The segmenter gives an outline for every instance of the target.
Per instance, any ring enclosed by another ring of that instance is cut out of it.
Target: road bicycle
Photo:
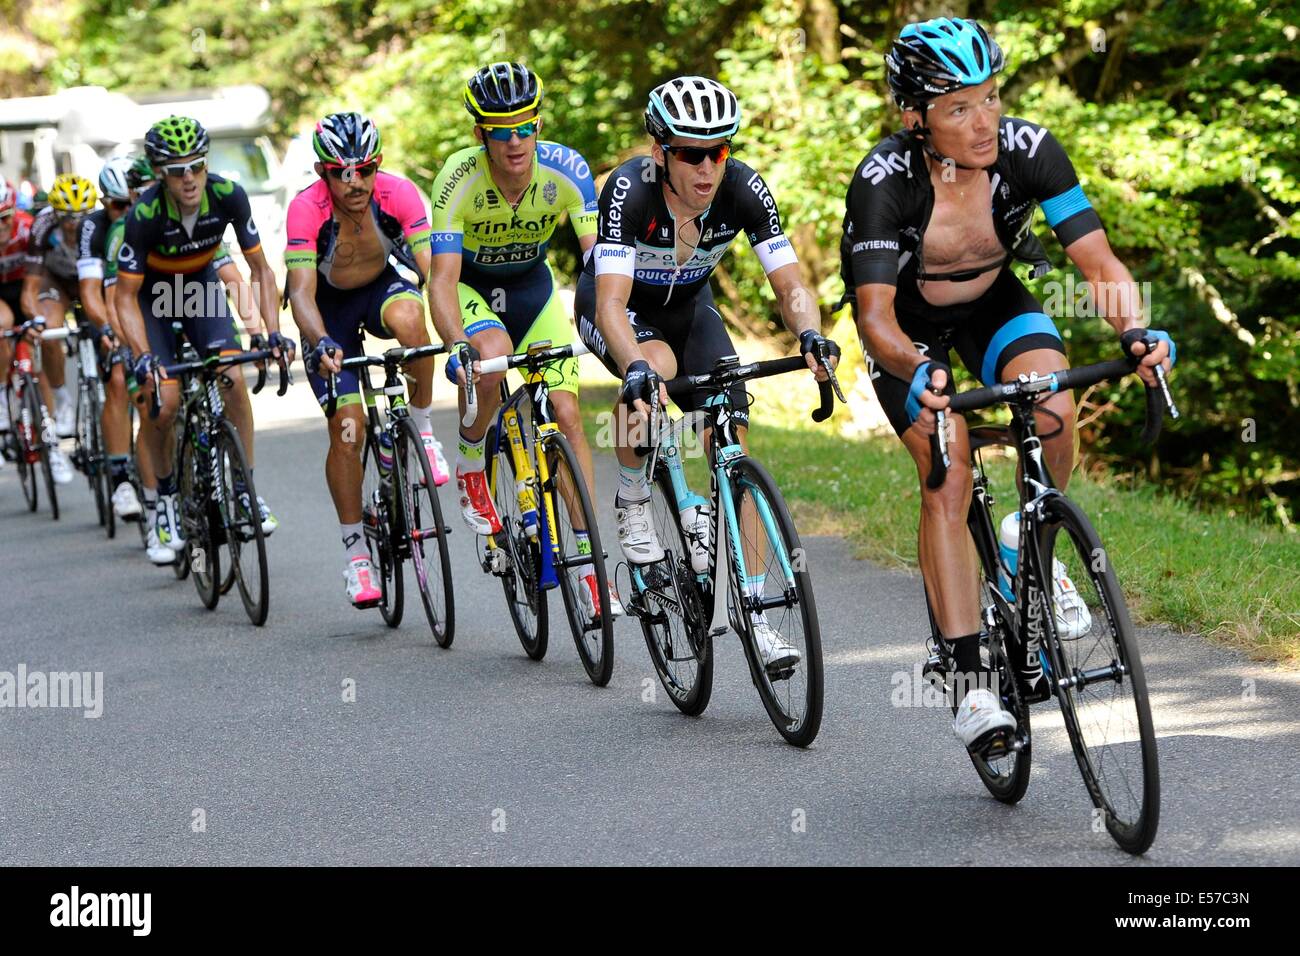
[[[39,505],[39,487],[43,480],[52,519],[58,520],[60,513],[57,492],[51,468],[49,453],[51,448],[59,448],[54,422],[42,399],[38,383],[41,367],[41,350],[33,348],[27,337],[29,333],[38,329],[41,340],[64,340],[71,332],[69,328],[44,329],[43,322],[29,320],[2,334],[13,342],[13,354],[9,374],[10,386],[8,393],[11,446],[25,498],[30,511],[35,512]]]
[[[98,521],[110,539],[116,536],[116,519],[111,500],[113,491],[102,431],[102,416],[105,403],[104,385],[101,379],[100,332],[86,320],[80,304],[73,304],[77,322],[67,336],[68,355],[76,358],[77,376],[76,418],[73,453],[69,456],[73,466],[86,477],[96,506]]]
[[[1021,800],[1028,786],[1032,751],[1029,705],[1056,697],[1086,790],[1115,842],[1129,853],[1140,854],[1150,847],[1158,827],[1160,791],[1157,750],[1144,673],[1134,628],[1111,560],[1084,511],[1056,487],[1045,464],[1034,409],[1040,400],[1060,390],[1086,387],[1132,373],[1138,361],[1121,359],[1041,375],[1031,374],[1013,382],[958,393],[939,418],[932,442],[932,470],[926,481],[932,489],[943,485],[949,464],[946,416],[1004,404],[1011,406],[1010,426],[973,426],[969,431],[974,489],[967,521],[979,558],[983,661],[997,684],[1003,705],[1018,721],[1014,732],[993,737],[969,755],[979,776],[993,797],[1010,804]],[[996,445],[1017,450],[1020,533],[1011,600],[999,588],[999,542],[981,450]],[[932,607],[925,676],[955,704],[951,677],[957,669],[939,633]],[[1060,562],[1088,612],[1070,622],[1058,622],[1053,599],[1054,561]],[[1147,388],[1147,423],[1142,438],[1149,443],[1157,438],[1164,411],[1179,417],[1159,368],[1159,388]],[[1040,666],[1046,681],[1029,682]]]
[[[552,348],[549,339],[530,344],[526,352],[479,361],[480,374],[522,369],[526,381],[512,392],[503,377],[501,385],[502,402],[487,436],[485,447],[487,479],[503,528],[494,536],[482,536],[481,567],[501,579],[510,616],[526,655],[535,660],[543,659],[549,646],[548,592],[558,589],[578,655],[590,680],[599,687],[609,684],[614,664],[613,624],[605,557],[596,514],[576,454],[555,420],[549,393],[554,364],[588,352],[580,342]],[[478,416],[474,387],[467,382],[464,427],[470,427]],[[596,587],[593,595],[584,580],[588,568],[595,574]],[[595,614],[589,612],[581,598],[585,588]]]
[[[430,630],[439,647],[450,647],[455,637],[455,609],[448,541],[451,530],[444,519],[434,477],[420,433],[409,412],[400,373],[406,364],[445,353],[442,343],[415,347],[394,347],[377,356],[359,355],[342,359],[342,368],[356,368],[366,404],[362,491],[363,528],[373,567],[379,570],[381,597],[378,606],[388,626],[399,627],[404,611],[403,562],[410,562]],[[328,375],[326,416],[333,419],[338,401],[335,376]],[[374,389],[368,377],[371,366],[384,369],[383,387]],[[380,397],[386,401],[382,414],[376,403]]]
[[[277,359],[270,349],[258,349],[227,355],[215,355],[153,369],[154,385],[150,414],[157,417],[162,375],[181,380],[181,410],[174,424],[177,432],[174,471],[178,481],[178,509],[184,547],[175,572],[180,579],[191,572],[202,604],[212,611],[225,591],[220,549],[226,547],[231,575],[238,587],[247,616],[254,625],[263,626],[269,614],[269,580],[264,533],[253,477],[238,430],[226,416],[222,390],[233,385],[229,375],[245,364],[276,361],[279,368],[279,397],[286,393],[291,379],[285,349]],[[253,394],[260,392],[266,381],[266,370],[261,366]]]
[[[807,747],[819,732],[823,707],[823,671],[820,631],[808,560],[778,485],[763,465],[743,450],[736,429],[730,388],[750,380],[808,369],[804,357],[796,356],[741,365],[738,356],[727,356],[710,373],[681,376],[666,383],[670,397],[706,393],[701,415],[662,422],[657,393],[651,407],[650,477],[652,514],[666,558],[648,565],[630,565],[631,597],[627,610],[639,619],[655,672],[674,705],[684,714],[699,715],[708,705],[712,690],[714,661],[712,641],[730,626],[740,637],[752,679],[773,725],[788,743]],[[709,499],[693,493],[686,482],[681,452],[687,428],[708,428]],[[773,668],[764,665],[755,634],[760,621],[765,621],[800,653],[797,662]],[[844,398],[830,368],[828,380],[819,384],[821,404],[811,415],[817,423],[831,417],[835,397]]]

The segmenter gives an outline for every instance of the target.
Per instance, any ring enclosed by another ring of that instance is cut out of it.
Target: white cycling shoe
[[[57,446],[52,446],[48,449],[51,476],[56,484],[68,484],[74,480],[74,470],[66,455]]]
[[[149,560],[154,564],[160,566],[167,566],[176,562],[178,553],[159,541],[155,528],[150,526],[147,533],[146,554]]]
[[[968,692],[957,709],[953,725],[954,733],[968,750],[978,750],[996,734],[1013,732],[1016,725],[1015,718],[1002,707],[999,699],[991,690],[981,687]]]
[[[665,553],[654,527],[650,509],[649,499],[640,502],[626,503],[615,497],[615,514],[619,541],[625,558],[631,564],[649,564],[663,560]]]
[[[112,495],[111,501],[117,519],[134,521],[139,519],[142,511],[140,503],[130,482],[125,481],[118,484]]]
[[[1091,630],[1092,622],[1091,614],[1085,602],[1072,581],[1068,576],[1062,562],[1053,557],[1053,607],[1058,636],[1063,640],[1073,640],[1083,637]]]
[[[798,664],[802,656],[799,650],[784,640],[781,634],[764,618],[760,618],[753,626],[756,648],[765,669],[770,672],[785,670]]]
[[[71,437],[75,433],[76,427],[76,412],[75,405],[65,389],[55,389],[55,428],[57,435],[61,438]]]

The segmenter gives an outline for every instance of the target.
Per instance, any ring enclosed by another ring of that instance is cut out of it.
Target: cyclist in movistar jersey
[[[127,179],[132,161],[130,157],[115,157],[105,163],[99,175],[99,192],[104,205],[81,220],[77,234],[77,274],[79,295],[87,320],[98,331],[101,354],[100,371],[107,369],[105,360],[124,338],[107,308],[103,291],[104,266],[108,253],[108,234],[113,224],[122,219],[132,201]],[[104,444],[113,488],[112,507],[119,518],[130,520],[140,517],[141,506],[129,479],[130,423],[124,367],[118,362],[103,379],[105,400],[101,419]]]
[[[1030,227],[1038,203],[1066,252],[1095,290],[1116,289],[1117,295],[1094,295],[1095,302],[1114,305],[1106,316],[1128,351],[1142,357],[1138,372],[1147,384],[1155,385],[1154,365],[1172,365],[1173,343],[1165,332],[1151,332],[1160,344],[1146,355],[1139,299],[1129,271],[1117,258],[1061,144],[1042,126],[1002,116],[995,75],[1004,67],[1003,52],[976,21],[941,18],[904,27],[886,57],[888,85],[902,111],[904,128],[877,145],[857,167],[848,191],[841,254],[846,299],[853,304],[876,395],[923,477],[930,471],[930,437],[951,390],[950,348],[987,385],[1066,367],[1063,343],[1054,323],[1009,267],[1013,259],[1030,263],[1036,276],[1052,268]],[[921,486],[920,565],[938,625],[963,675],[954,731],[968,748],[1015,724],[981,676],[978,564],[965,527],[971,495],[970,454],[964,421],[956,418],[949,478],[939,490]],[[1074,462],[1075,405],[1069,392],[1045,399],[1039,413],[1044,455],[1059,487],[1065,488]],[[1087,631],[1087,609],[1058,562],[1053,572],[1056,622],[1063,637]],[[1040,673],[1025,675],[1030,684],[1043,679]]]
[[[828,378],[815,356],[829,351],[833,368],[839,347],[820,336],[816,298],[803,284],[796,254],[784,232],[775,200],[759,173],[730,156],[731,139],[740,126],[740,110],[734,94],[712,78],[685,76],[668,81],[651,92],[643,122],[653,141],[651,156],[633,158],[609,174],[599,200],[598,242],[579,282],[575,302],[580,336],[623,385],[615,410],[618,432],[619,488],[615,500],[620,543],[628,562],[643,564],[662,560],[665,554],[653,525],[646,461],[636,454],[628,421],[630,408],[644,416],[656,391],[666,401],[659,379],[711,371],[719,358],[736,353],[713,299],[708,279],[734,239],[744,232],[765,270],[787,328],[798,337],[809,368],[820,381]],[[759,649],[768,668],[793,666],[800,657],[759,611],[753,614]],[[731,414],[744,444],[749,417],[744,388],[736,387]],[[700,397],[677,402],[687,411],[699,407]],[[707,535],[707,519],[690,533]]]
[[[452,382],[462,382],[469,363],[523,350],[528,344],[549,339],[555,347],[574,341],[570,316],[558,293],[546,258],[547,246],[563,214],[567,212],[585,259],[595,242],[597,197],[588,162],[573,148],[541,139],[543,82],[522,63],[498,62],[479,69],[467,82],[463,97],[479,144],[454,153],[444,165],[433,187],[433,273],[429,288],[430,308],[442,340],[455,344],[445,371]],[[499,385],[504,373],[476,376],[479,411],[474,425],[460,432],[456,472],[463,518],[477,535],[499,532],[500,522],[485,479],[485,434],[500,403]],[[592,458],[578,409],[577,358],[559,363],[558,379],[549,384],[556,421],[574,449],[589,489],[594,489]],[[600,606],[595,570],[588,569],[579,593],[588,617],[596,617]],[[611,614],[623,613],[610,580]],[[587,543],[585,529],[575,529],[581,547]]]
[[[135,374],[146,402],[153,390],[153,369],[177,360],[172,320],[181,320],[187,339],[201,356],[242,351],[239,335],[214,265],[227,226],[233,225],[259,297],[260,312],[269,330],[269,346],[291,357],[295,346],[279,332],[277,281],[262,251],[246,193],[240,185],[207,171],[208,133],[195,119],[173,115],[153,125],[145,137],[145,150],[160,182],[147,189],[130,211],[118,257],[114,299],[120,324],[137,358]],[[177,481],[164,443],[179,408],[180,393],[173,380],[165,379],[158,419],[141,416],[140,438],[157,472],[158,496],[155,525],[160,543],[178,553],[184,546],[176,503]],[[224,406],[244,445],[251,469],[255,460],[252,408],[242,374],[228,376]],[[279,523],[260,496],[252,502],[244,489],[236,488],[242,509],[260,514],[264,534],[271,534]]]
[[[363,436],[366,430],[365,407],[357,372],[340,369],[343,358],[361,354],[363,333],[397,341],[405,348],[431,344],[418,283],[424,283],[430,268],[428,217],[417,188],[406,179],[380,171],[382,143],[378,128],[363,114],[352,112],[329,114],[317,124],[313,138],[318,181],[295,196],[288,210],[286,262],[292,315],[302,335],[309,380],[321,405],[328,403],[326,375],[336,375],[337,413],[327,424],[331,442],[324,469],[338,517],[345,554],[344,578],[348,597],[356,608],[373,607],[383,598],[374,574],[362,525]],[[433,358],[408,364],[415,384],[407,407],[420,432],[436,485],[448,481],[447,468],[431,426]],[[390,256],[416,277],[415,283],[398,272]]]

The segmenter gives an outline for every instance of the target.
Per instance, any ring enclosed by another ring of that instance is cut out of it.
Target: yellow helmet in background
[[[63,174],[56,177],[48,193],[49,205],[59,213],[79,213],[92,211],[97,205],[99,198],[96,186],[87,178],[73,174]]]

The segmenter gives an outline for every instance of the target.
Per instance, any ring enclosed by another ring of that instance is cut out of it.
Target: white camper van
[[[260,86],[243,85],[179,92],[125,95],[97,87],[75,87],[50,96],[18,98],[0,101],[0,173],[20,188],[47,189],[56,175],[71,172],[96,180],[104,160],[115,155],[141,152],[144,134],[154,122],[171,114],[191,116],[205,126],[211,135],[210,169],[241,184],[247,192],[268,258],[277,268],[283,249],[284,222],[287,197],[279,157],[266,132],[270,118],[270,95]]]

